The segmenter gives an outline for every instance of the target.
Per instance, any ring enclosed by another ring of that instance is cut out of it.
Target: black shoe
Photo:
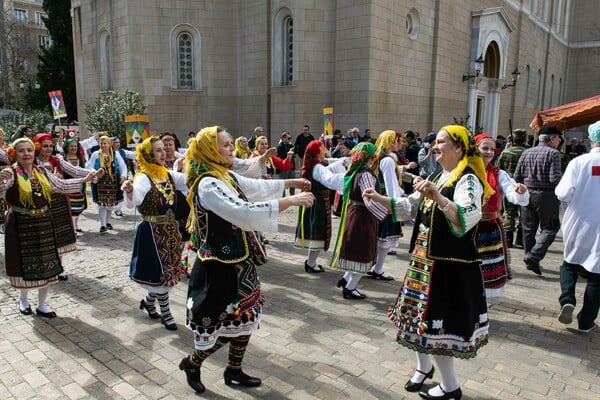
[[[256,387],[261,385],[262,381],[258,378],[250,376],[246,374],[240,369],[234,369],[227,367],[223,373],[224,381],[226,385],[230,385],[234,382],[237,382],[239,385],[247,387]]]
[[[58,278],[58,280],[61,281],[67,281],[68,279],[68,275],[64,274],[65,275],[60,275],[59,273]]]
[[[421,382],[417,383],[413,382],[410,380],[404,385],[404,389],[409,392],[418,392],[422,387],[426,379],[432,379],[435,369],[433,365],[431,369],[428,373],[419,370],[415,371],[420,373],[424,376]]]
[[[365,299],[367,296],[361,293],[356,289],[351,290],[347,289],[344,286],[343,291],[343,298],[345,299],[358,300]]]
[[[107,231],[107,227],[105,226],[101,226],[100,231],[98,232],[102,233],[106,233]]]
[[[506,237],[507,247],[509,248],[513,248],[514,234],[514,232],[510,231],[511,232],[506,232]]]
[[[169,330],[174,331],[178,329],[178,328],[175,322],[173,322],[167,323],[164,318],[163,319],[161,315],[161,320],[166,329]]]
[[[205,387],[201,381],[200,366],[195,366],[191,364],[188,357],[184,357],[181,361],[179,365],[179,369],[185,372],[187,380],[188,385],[196,391],[196,393],[202,393],[205,391]]]
[[[526,269],[531,271],[535,273],[536,275],[540,276],[542,275],[542,271],[540,266],[538,262],[527,258],[526,258],[522,261],[524,261],[526,265]]]
[[[111,230],[113,230],[113,226],[109,223],[106,224],[106,229]]]
[[[339,288],[343,288],[345,287],[347,283],[346,279],[342,277],[342,278],[339,279],[336,286]]]
[[[75,231],[78,233],[82,233],[84,231],[82,229],[78,228],[77,227]]]
[[[305,259],[304,267],[306,272],[311,273],[319,273],[324,272],[324,268],[320,265],[316,265],[317,269],[314,268],[308,265],[307,261]]]
[[[140,302],[139,310],[140,309],[141,310],[145,309],[151,319],[158,319],[162,316],[155,311],[151,311],[151,307],[147,305],[144,299],[143,298]]]
[[[36,313],[38,316],[51,319],[57,317],[57,314],[53,311],[47,312],[43,312],[36,308]]]
[[[19,308],[19,310],[21,314],[26,315],[32,315],[33,313],[30,305],[28,305],[26,309],[20,309],[20,305]]]
[[[397,255],[397,252],[395,250],[391,250],[386,254],[391,255]]]
[[[385,275],[384,271],[380,274],[379,274],[374,271],[369,271],[367,274],[373,279],[379,280],[383,280],[387,281],[394,280],[394,277],[390,275]]]
[[[460,388],[450,392],[445,392],[441,386],[440,384],[439,386],[440,390],[444,393],[440,396],[435,396],[431,395],[427,392],[423,391],[419,392],[419,394],[423,399],[434,400],[445,400],[450,399],[459,400],[462,396],[462,392]]]
[[[114,210],[114,214],[119,217],[123,217],[124,215],[121,210],[116,210],[115,212]]]

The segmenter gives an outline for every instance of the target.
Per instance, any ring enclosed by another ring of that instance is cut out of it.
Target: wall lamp
[[[515,86],[520,76],[520,72],[518,71],[518,67],[515,67],[514,71],[511,73],[512,77],[512,83],[510,84],[506,84],[502,85],[502,89],[506,89],[506,88]]]
[[[474,78],[478,77],[482,69],[482,66],[485,62],[481,54],[475,61],[474,59],[475,67],[475,74],[473,75],[469,73],[470,74],[463,74],[462,80],[463,82],[471,79]]]

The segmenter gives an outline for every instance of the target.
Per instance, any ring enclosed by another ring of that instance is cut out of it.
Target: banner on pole
[[[64,102],[63,96],[61,90],[57,90],[48,92],[50,98],[53,114],[53,119],[67,118],[66,108]]]
[[[333,107],[326,107],[328,108],[323,108],[324,124],[324,133],[328,135],[333,135],[334,123]]]
[[[134,148],[144,140],[150,136],[149,119],[147,115],[130,115],[124,117],[125,121],[125,127],[127,147],[130,148]]]

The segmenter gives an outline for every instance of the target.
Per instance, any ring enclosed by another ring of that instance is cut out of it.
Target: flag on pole
[[[56,90],[48,92],[49,97],[50,97],[53,114],[53,119],[58,119],[67,117],[66,108],[64,102],[63,96],[61,90]]]
[[[124,117],[125,121],[125,127],[127,147],[130,148],[134,148],[144,140],[150,136],[149,119],[147,115],[130,115]]]
[[[333,107],[329,107],[327,108],[323,108],[324,124],[324,133],[328,135],[333,135],[334,123]]]

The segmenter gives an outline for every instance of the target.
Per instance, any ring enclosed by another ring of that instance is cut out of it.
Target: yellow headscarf
[[[235,141],[235,155],[241,159],[245,159],[249,158],[252,153],[249,148],[243,148],[240,143],[241,143],[242,139],[246,138],[242,136],[243,137],[238,137]]]
[[[23,167],[17,163],[14,164],[20,202],[27,208],[34,208],[35,206],[33,200],[33,192],[30,179],[27,173]],[[50,205],[51,199],[51,186],[46,176],[37,165],[33,165],[32,170],[32,177],[40,183],[42,190],[42,194]],[[12,143],[9,153],[14,154],[16,151],[16,146],[21,143],[27,143],[35,150],[34,142],[28,138],[24,137],[16,140]]]
[[[450,177],[444,185],[444,187],[450,187],[458,180],[467,166],[471,168],[484,186],[484,196],[483,205],[489,197],[495,193],[493,189],[489,184],[487,180],[487,176],[485,166],[483,160],[477,150],[472,134],[463,125],[449,125],[441,128],[440,130],[446,131],[454,142],[463,150],[463,155],[456,168],[453,169]]]
[[[108,166],[105,162],[105,158],[103,154],[102,149],[98,150],[99,154],[98,155],[100,168],[104,169],[106,174],[112,178],[113,172],[111,166],[114,160],[114,154],[110,137],[106,136],[101,136],[99,140],[99,145],[104,139],[109,145],[109,153]]]
[[[155,162],[155,158],[153,152],[153,143],[161,139],[158,136],[154,135],[146,139],[136,147],[136,159],[138,166],[138,173],[145,173],[151,178],[162,181],[167,179],[168,175],[168,170],[164,165],[160,165]]]
[[[225,128],[218,126],[206,127],[199,131],[195,138],[189,140],[189,146],[185,158],[185,167],[186,183],[190,189],[187,199],[191,209],[187,226],[189,231],[193,233],[195,229],[197,218],[193,201],[193,197],[200,179],[205,175],[210,175],[215,177],[223,182],[235,190],[233,178],[228,173],[229,166],[227,162],[219,152],[218,138],[217,133],[225,130]]]
[[[391,130],[386,130],[381,133],[377,139],[375,145],[376,149],[376,153],[380,161],[383,156],[390,154],[392,148],[394,144],[397,139],[397,135],[395,131]]]

